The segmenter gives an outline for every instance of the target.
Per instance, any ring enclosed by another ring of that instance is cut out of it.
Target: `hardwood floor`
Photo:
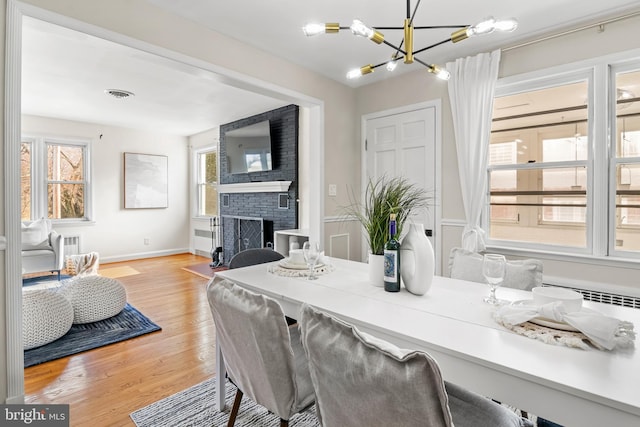
[[[100,265],[101,272],[116,267],[132,268],[140,273],[117,278],[125,285],[129,303],[162,327],[162,331],[24,369],[26,403],[59,403],[70,404],[71,426],[134,426],[129,417],[130,413],[153,402],[201,382],[215,374],[215,337],[213,321],[206,298],[207,279],[186,271],[181,268],[209,260],[206,258],[189,254],[171,256]]]

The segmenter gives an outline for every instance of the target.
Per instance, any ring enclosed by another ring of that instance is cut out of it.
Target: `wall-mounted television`
[[[269,119],[257,123],[228,131],[223,135],[226,151],[228,168],[230,174],[235,174],[268,171],[273,169],[271,140]]]

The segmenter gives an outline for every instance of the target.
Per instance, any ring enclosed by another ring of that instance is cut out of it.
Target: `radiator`
[[[76,235],[70,236],[64,235],[64,256],[72,255],[76,255],[80,254],[80,236]]]
[[[599,291],[589,290],[569,286],[555,285],[549,285],[545,284],[544,286],[551,286],[560,287],[577,291],[583,295],[584,300],[616,305],[640,309],[640,297],[635,297]]]

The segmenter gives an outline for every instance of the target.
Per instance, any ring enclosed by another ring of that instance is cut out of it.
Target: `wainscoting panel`
[[[350,245],[349,234],[339,234],[335,235],[331,235],[329,241],[329,255],[332,257],[344,259],[350,259],[349,257],[350,253],[349,249]]]

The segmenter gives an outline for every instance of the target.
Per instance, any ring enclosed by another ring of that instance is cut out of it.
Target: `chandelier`
[[[341,30],[350,30],[354,35],[367,38],[378,44],[385,44],[394,50],[390,60],[375,65],[369,64],[357,69],[352,70],[347,73],[347,79],[354,79],[373,72],[377,68],[386,64],[387,71],[394,71],[400,59],[406,64],[416,62],[425,66],[429,72],[444,80],[448,80],[451,76],[447,70],[435,64],[425,62],[414,56],[430,49],[449,42],[457,43],[468,38],[491,33],[496,30],[510,32],[517,28],[517,21],[513,19],[497,20],[493,17],[489,17],[474,25],[414,26],[413,20],[421,0],[418,0],[412,14],[410,0],[406,1],[406,18],[402,27],[384,26],[368,26],[356,18],[349,27],[342,26],[338,23],[327,23],[323,24],[315,23],[306,24],[303,28],[304,35],[311,36],[323,33],[337,33]],[[456,29],[449,38],[420,49],[413,50],[414,30],[424,30],[426,29]],[[397,46],[387,41],[382,33],[377,30],[404,30],[403,38]]]

